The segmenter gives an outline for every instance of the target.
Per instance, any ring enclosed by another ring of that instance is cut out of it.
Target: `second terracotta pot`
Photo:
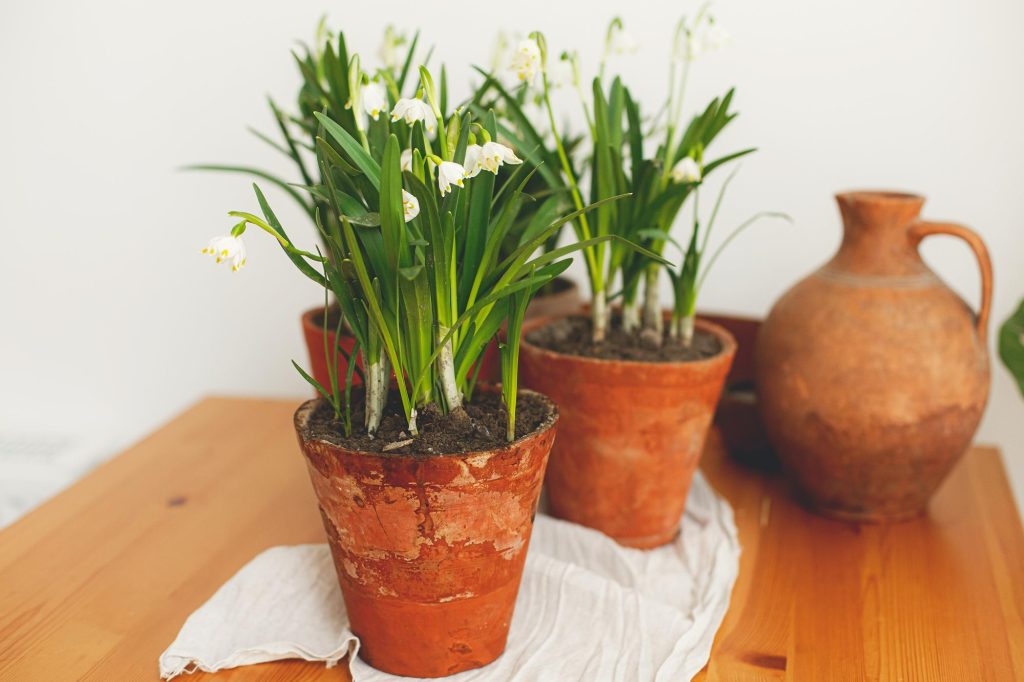
[[[448,455],[370,453],[353,451],[313,437],[309,426],[321,400],[303,403],[295,415],[295,425],[319,505],[352,630],[361,640],[360,657],[376,668],[392,674],[416,677],[441,677],[488,664],[504,651],[558,414],[554,404],[547,400],[548,417],[537,430],[497,450]]]
[[[527,319],[568,315],[579,311],[583,305],[578,286],[574,281],[559,276],[550,283],[550,292],[538,294],[530,303],[527,310]],[[304,312],[301,321],[310,361],[310,373],[325,389],[330,390],[327,356],[325,352],[323,320],[325,308],[321,306]],[[478,380],[485,385],[500,382],[500,354],[496,340],[489,343],[480,359],[481,365]],[[346,354],[351,354],[356,340],[350,333],[343,330],[337,341]],[[337,352],[336,359],[339,375],[339,383],[343,383],[348,362],[343,354]],[[336,337],[332,326],[327,333],[327,344],[333,344]],[[358,373],[353,373],[353,385],[362,384]]]
[[[330,382],[328,370],[328,356],[325,352],[324,333],[324,321],[325,307],[319,307],[305,311],[301,318],[303,333],[309,356],[311,376],[322,386],[330,392]],[[329,328],[327,332],[327,343],[329,347],[337,341],[338,346],[350,355],[355,345],[355,337],[343,329],[340,337],[336,337],[333,328]],[[335,360],[339,374],[339,384],[343,384],[347,369],[347,361],[345,356],[337,351]],[[362,384],[358,373],[353,373],[353,384],[358,386]]]
[[[697,329],[717,336],[722,350],[715,356],[701,361],[661,363],[597,359],[557,353],[523,340],[520,359],[522,384],[550,396],[560,407],[560,437],[551,454],[546,483],[550,511],[555,516],[599,530],[627,547],[648,548],[663,545],[675,537],[710,424],[737,346],[733,338],[724,328],[698,319]]]

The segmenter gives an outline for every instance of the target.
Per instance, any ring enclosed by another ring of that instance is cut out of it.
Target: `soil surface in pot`
[[[569,317],[556,320],[527,334],[526,339],[536,346],[562,354],[611,360],[620,360],[656,363],[696,361],[715,356],[723,349],[720,341],[712,334],[699,329],[695,330],[691,346],[685,347],[664,335],[660,347],[648,336],[654,332],[638,333],[627,333],[622,330],[618,319],[613,319],[604,342],[595,344],[591,339],[592,321],[587,317]]]
[[[356,387],[352,393],[352,414],[353,436],[344,437],[342,423],[335,419],[333,409],[323,400],[312,415],[308,425],[308,437],[325,441],[350,450],[376,453],[401,454],[451,454],[498,449],[508,445],[505,435],[507,422],[507,412],[498,393],[478,392],[462,413],[442,414],[435,404],[419,411],[417,418],[418,435],[413,439],[408,433],[408,427],[397,392],[392,389],[378,433],[372,439],[364,431],[364,392]],[[537,394],[521,393],[517,399],[516,420],[516,439],[530,434],[545,424],[552,415],[550,403]],[[404,445],[391,447],[399,443]]]
[[[556,278],[547,283],[538,291],[537,296],[547,296],[559,294],[569,290],[576,286],[573,281],[560,277],[556,277]]]

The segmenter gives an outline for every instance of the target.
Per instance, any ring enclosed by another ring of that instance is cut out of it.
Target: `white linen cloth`
[[[489,666],[443,678],[451,682],[580,680],[636,682],[689,680],[706,665],[715,633],[722,622],[738,571],[740,547],[731,509],[698,472],[691,487],[679,537],[667,546],[647,551],[624,548],[599,532],[538,513],[505,653]],[[294,657],[334,665],[347,654],[354,682],[390,682],[413,679],[382,673],[357,658],[359,641],[350,631],[328,546],[300,545],[269,548],[248,563],[188,618],[174,642],[160,657],[160,674],[165,679],[196,670],[211,671]]]

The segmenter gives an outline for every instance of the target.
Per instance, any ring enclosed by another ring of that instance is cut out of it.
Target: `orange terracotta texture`
[[[392,674],[419,677],[439,677],[482,666],[496,659],[504,650],[549,453],[555,436],[558,411],[549,400],[550,417],[538,430],[501,449],[453,455],[409,455],[354,452],[308,436],[307,423],[319,400],[304,403],[295,414],[295,425],[319,504],[353,633],[361,638],[360,656],[372,666]]]
[[[765,471],[778,471],[780,464],[771,447],[761,421],[756,388],[755,353],[757,337],[762,321],[754,318],[726,315],[703,314],[702,318],[723,327],[731,333],[737,342],[737,351],[715,414],[715,424],[722,436],[727,452],[739,462],[754,469]]]
[[[876,521],[904,519],[922,514],[931,496],[970,443],[987,402],[989,379],[986,334],[992,287],[991,267],[985,246],[977,235],[963,226],[919,220],[923,197],[883,192],[852,192],[836,196],[845,225],[841,248],[827,264],[796,285],[777,302],[760,331],[757,352],[757,381],[763,422],[782,462],[814,510],[845,519]],[[949,234],[965,240],[977,256],[982,276],[982,304],[978,316],[924,264],[917,250],[922,239],[933,234]]]
[[[319,307],[304,312],[301,318],[303,333],[309,355],[309,370],[314,379],[327,390],[331,391],[324,341],[323,316],[325,308]],[[339,386],[344,384],[347,368],[347,361],[345,356],[338,352],[335,359],[339,378]],[[343,331],[338,344],[346,353],[350,355],[355,345],[355,337]],[[328,347],[334,347],[336,337],[333,328],[327,331],[327,339]],[[362,384],[358,372],[353,372],[353,384],[358,386]]]
[[[676,536],[692,479],[737,345],[726,329],[699,319],[696,329],[714,334],[723,346],[717,356],[697,362],[656,363],[595,359],[556,353],[523,340],[520,359],[521,383],[552,398],[559,405],[561,436],[553,450],[545,483],[552,515],[599,530],[627,547],[648,548],[663,545]]]

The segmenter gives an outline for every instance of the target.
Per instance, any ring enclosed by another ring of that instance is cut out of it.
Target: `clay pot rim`
[[[531,395],[539,397],[548,409],[547,417],[536,429],[500,446],[488,449],[453,453],[406,453],[353,450],[324,439],[307,437],[307,430],[306,426],[311,415],[320,404],[327,401],[321,396],[305,401],[297,409],[293,419],[294,427],[302,442],[307,443],[323,443],[331,448],[351,454],[382,459],[408,459],[423,460],[435,458],[456,459],[467,459],[484,454],[494,454],[512,451],[527,441],[539,438],[556,426],[559,418],[558,406],[554,401],[544,394],[525,388],[519,388],[518,396]],[[499,389],[487,386],[478,388],[478,390],[495,391]]]
[[[314,331],[317,333],[323,333],[323,328],[322,324],[315,320],[316,316],[321,314],[328,308],[322,305],[304,311],[301,316],[301,323],[304,329],[308,331]],[[351,335],[346,326],[342,326],[342,335]],[[334,335],[334,329],[328,329],[327,332],[330,335]]]
[[[841,202],[862,202],[899,204],[922,203],[926,200],[924,196],[911,192],[888,190],[878,190],[864,189],[862,190],[849,190],[835,193],[835,198]]]
[[[737,342],[731,333],[722,326],[698,317],[695,321],[695,328],[712,333],[719,340],[721,347],[715,355],[703,359],[676,361],[650,361],[598,358],[554,351],[529,342],[526,335],[530,332],[562,319],[571,318],[587,318],[583,313],[538,319],[534,325],[523,331],[521,345],[527,347],[534,353],[559,358],[569,358],[579,362],[602,366],[623,365],[630,367],[709,367],[734,354],[737,348]]]

